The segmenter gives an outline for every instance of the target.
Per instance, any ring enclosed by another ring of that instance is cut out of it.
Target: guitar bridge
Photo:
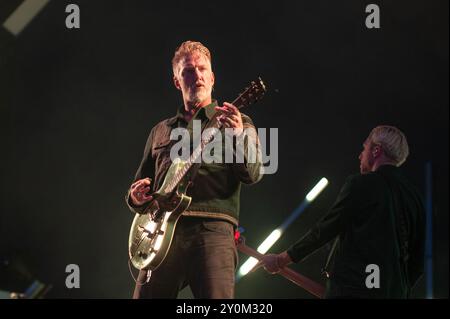
[[[143,232],[149,234],[154,234],[149,230],[144,227],[145,226],[140,225],[138,225],[138,229]]]

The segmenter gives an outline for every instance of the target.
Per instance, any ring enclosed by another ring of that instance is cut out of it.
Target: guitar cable
[[[129,257],[128,262],[128,266],[130,273],[131,276],[135,283],[140,286],[144,285],[149,282],[151,277],[152,271],[150,270],[146,270],[146,277],[145,281],[141,282],[139,282],[139,278],[136,278],[133,273],[131,266],[131,260]]]

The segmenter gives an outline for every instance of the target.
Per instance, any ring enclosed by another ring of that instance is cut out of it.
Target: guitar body
[[[179,183],[177,191],[172,194],[164,192],[170,180],[182,169],[186,163],[180,160],[172,163],[167,173],[163,184],[158,191],[153,194],[154,199],[150,204],[143,214],[136,214],[131,227],[129,238],[129,257],[134,267],[140,270],[155,270],[162,262],[166,256],[170,248],[178,219],[189,206],[191,202],[191,198],[185,194],[189,184]]]

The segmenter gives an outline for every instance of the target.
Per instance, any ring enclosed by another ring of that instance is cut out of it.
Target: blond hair
[[[381,125],[374,128],[371,132],[368,139],[371,143],[376,144],[381,146],[384,151],[386,156],[393,160],[397,166],[401,166],[406,160],[409,154],[409,149],[406,137],[399,129],[393,126]]]
[[[174,75],[176,74],[176,71],[178,64],[182,58],[186,56],[195,52],[198,52],[204,55],[210,62],[211,64],[211,55],[209,50],[202,43],[193,41],[184,41],[176,50],[174,56],[172,60],[172,64]]]

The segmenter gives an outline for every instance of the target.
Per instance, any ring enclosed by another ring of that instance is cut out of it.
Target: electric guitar
[[[181,215],[190,205],[192,198],[186,195],[187,190],[191,183],[184,178],[201,154],[203,149],[214,138],[214,130],[208,130],[206,134],[202,134],[202,140],[192,153],[188,160],[184,161],[179,158],[173,161],[166,174],[163,184],[156,192],[152,194],[153,200],[147,204],[143,214],[136,214],[133,220],[129,236],[129,246],[128,250],[131,263],[136,269],[154,271],[163,261],[169,251],[178,220]],[[252,81],[250,86],[231,103],[238,108],[244,107],[254,103],[262,98],[266,91],[265,85],[259,77],[256,81]],[[216,112],[204,129],[211,128],[221,129],[222,123],[218,120],[219,112]]]

